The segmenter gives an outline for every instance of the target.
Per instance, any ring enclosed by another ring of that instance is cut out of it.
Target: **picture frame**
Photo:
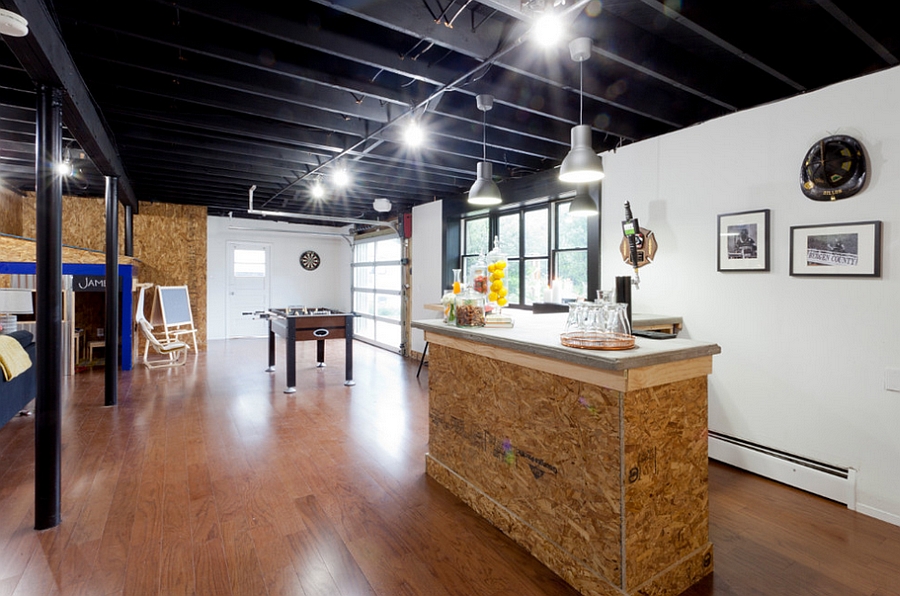
[[[794,226],[790,227],[790,276],[841,277],[881,277],[882,221],[864,221],[860,222]]]
[[[770,209],[759,210],[722,214],[718,215],[718,243],[717,270],[721,272],[736,271],[770,271],[769,242]]]

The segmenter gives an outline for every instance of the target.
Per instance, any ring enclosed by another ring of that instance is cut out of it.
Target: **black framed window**
[[[535,302],[544,302],[544,289],[549,288],[554,279],[564,288],[561,297],[565,299],[588,298],[589,239],[589,218],[567,214],[572,198],[509,207],[489,213],[481,213],[462,216],[462,266],[465,273],[474,259],[493,248],[493,237],[498,239],[500,249],[508,258],[507,277],[509,307],[528,308]]]
[[[464,283],[469,283],[468,274],[471,266],[479,257],[488,253],[490,249],[491,227],[490,217],[485,215],[464,218],[462,227],[462,251],[461,260],[462,276]]]

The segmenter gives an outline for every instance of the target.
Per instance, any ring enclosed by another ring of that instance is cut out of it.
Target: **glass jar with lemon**
[[[496,235],[494,238],[494,248],[487,254],[487,269],[488,285],[487,300],[490,307],[490,311],[494,314],[499,314],[502,308],[508,304],[507,267],[507,257],[501,250],[499,246],[499,239]]]

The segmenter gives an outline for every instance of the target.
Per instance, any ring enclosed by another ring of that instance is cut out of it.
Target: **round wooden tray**
[[[560,334],[560,342],[565,346],[582,349],[603,350],[625,350],[635,348],[635,340],[634,336],[627,334],[577,331]]]

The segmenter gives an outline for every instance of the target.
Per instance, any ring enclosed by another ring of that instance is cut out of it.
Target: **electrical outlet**
[[[891,391],[900,392],[900,369],[893,369],[889,368],[885,370],[884,383],[885,390]]]

